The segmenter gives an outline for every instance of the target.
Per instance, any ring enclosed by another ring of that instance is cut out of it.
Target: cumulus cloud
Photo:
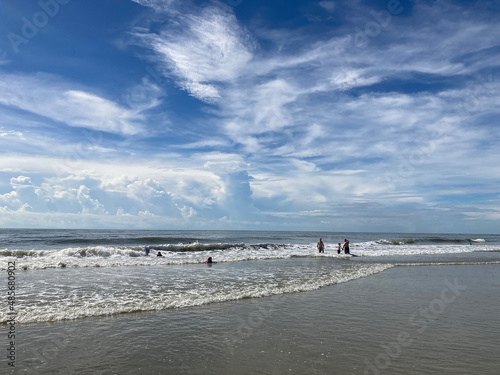
[[[24,176],[10,178],[10,186],[14,189],[10,192],[0,195],[0,204],[4,204],[4,208],[10,210],[30,211],[44,208],[45,204],[42,195],[41,189],[33,184],[30,177]]]
[[[213,153],[207,153],[199,156],[201,160],[206,160],[204,167],[216,173],[225,173],[238,172],[246,169],[247,165],[241,155],[232,153],[224,153],[217,152]]]
[[[81,184],[82,179],[69,176],[56,183],[42,183],[39,187],[33,184],[30,177],[25,176],[11,177],[12,191],[4,194],[0,195],[0,204],[11,211],[28,210],[39,212],[47,212],[54,211],[59,212],[104,215],[113,214],[127,214],[136,215],[148,212],[153,215],[173,217],[181,217],[181,211],[174,202],[172,195],[165,190],[158,182],[151,179],[141,180],[137,178],[124,177],[111,183],[107,181],[101,182],[97,176],[88,176],[85,184]],[[189,208],[186,209],[189,214]]]
[[[252,202],[251,179],[240,157],[236,155],[215,154],[200,155],[200,161],[204,163],[204,170],[157,171],[156,175],[162,182],[156,179],[125,174],[107,175],[89,169],[67,174],[45,178],[41,183],[35,184],[29,176],[19,175],[11,178],[10,185],[11,191],[0,195],[0,206],[4,211],[14,212],[29,211],[35,214],[56,213],[106,216],[141,217],[154,217],[172,220],[176,219],[178,225],[194,220],[216,220],[225,216],[236,220],[250,217],[254,214],[255,208]]]
[[[77,189],[76,193],[76,197],[78,201],[82,208],[81,214],[86,214],[90,213],[94,214],[106,214],[108,213],[103,205],[96,199],[92,199],[90,196],[90,189],[83,185]]]

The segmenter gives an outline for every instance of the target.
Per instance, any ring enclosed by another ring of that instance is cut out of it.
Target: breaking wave
[[[396,245],[419,244],[465,244],[474,242],[475,243],[486,243],[485,239],[479,238],[475,239],[465,238],[460,238],[438,237],[422,237],[424,238],[419,238],[387,239],[381,239],[375,242],[379,244]]]

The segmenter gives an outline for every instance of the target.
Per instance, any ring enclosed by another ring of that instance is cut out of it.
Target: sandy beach
[[[500,280],[499,265],[440,266],[396,267],[371,276],[307,292],[212,304],[204,306],[148,313],[125,314],[108,318],[91,318],[75,321],[24,325],[19,330],[17,373],[64,374],[358,374],[497,374],[500,363],[498,348],[500,344],[500,316],[499,312]]]

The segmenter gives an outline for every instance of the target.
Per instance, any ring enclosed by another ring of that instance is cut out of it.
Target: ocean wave
[[[178,265],[203,263],[210,255],[216,262],[236,262],[256,260],[283,259],[297,257],[322,257],[344,259],[349,259],[353,256],[366,257],[428,255],[461,253],[481,251],[498,251],[500,246],[483,244],[478,241],[471,247],[468,242],[464,244],[419,244],[413,243],[396,245],[388,240],[381,240],[357,243],[351,243],[351,255],[338,254],[334,244],[327,244],[324,254],[318,253],[315,244],[298,244],[292,245],[263,243],[248,245],[241,243],[216,243],[168,244],[149,246],[114,247],[110,246],[76,247],[57,250],[0,250],[0,270],[6,269],[8,261],[15,260],[18,269],[27,270],[58,268],[139,266],[162,265]],[[163,257],[157,257],[158,252],[162,253]]]
[[[416,244],[404,246],[403,245],[395,246],[382,245],[375,241],[371,242],[361,243],[351,245],[351,253],[363,257],[403,256],[426,255],[453,254],[496,251],[499,250],[499,246],[493,245],[478,245],[469,246],[469,243],[465,244],[455,245],[450,244],[434,245],[418,245]]]
[[[33,257],[40,256],[42,252],[35,250],[13,250],[4,249],[0,250],[0,258],[3,257],[13,257],[18,258],[29,257]]]
[[[245,246],[242,242],[241,244],[225,243],[205,243],[193,242],[195,243],[181,244],[168,244],[149,246],[145,246],[142,248],[146,251],[167,251],[182,252],[203,251],[226,250],[235,247],[240,247]]]
[[[40,298],[19,302],[16,322],[26,323],[50,322],[120,314],[125,313],[153,311],[190,307],[249,298],[261,298],[281,294],[310,291],[326,286],[342,283],[376,274],[392,267],[392,265],[384,264],[370,264],[348,269],[341,271],[331,271],[328,275],[324,275],[320,278],[306,276],[289,280],[280,283],[269,279],[252,285],[245,283],[227,286],[213,286],[208,291],[194,285],[186,290],[173,290],[158,288],[151,288],[138,293],[125,293],[125,291],[111,291],[107,293],[88,292],[75,298],[68,296],[57,303],[50,303]],[[4,324],[8,319],[6,312],[0,311],[0,324]]]
[[[473,242],[482,243],[486,242],[485,239],[479,238],[475,239],[468,239],[467,241]]]
[[[423,262],[417,263],[413,262],[403,263],[395,263],[394,266],[402,267],[411,266],[445,266],[468,265],[485,265],[500,264],[500,261],[493,260],[489,260],[487,261],[460,261],[438,262]]]
[[[290,258],[294,253],[289,250],[302,251],[300,249],[280,244],[260,244],[252,245],[223,243],[209,244],[194,243],[183,245],[138,246],[124,247],[96,246],[95,247],[69,248],[58,250],[0,250],[0,269],[6,269],[8,260],[15,259],[18,269],[29,270],[60,268],[114,267],[127,266],[173,265],[195,264],[202,263],[209,256],[216,257],[217,262],[236,262],[241,261]],[[156,256],[160,251],[163,256]]]
[[[145,254],[143,248],[117,248],[102,246],[95,246],[97,247],[74,248],[69,248],[58,250],[0,250],[0,257],[9,257],[22,258],[29,257],[37,258],[64,257],[62,256],[79,258],[86,257],[107,257],[119,255],[123,256],[138,257]]]
[[[447,243],[452,244],[469,243],[471,242],[482,243],[486,242],[485,239],[479,238],[475,239],[463,238],[456,238],[444,237],[428,236],[430,237],[414,238],[390,239],[380,239],[375,243],[386,245],[399,245],[418,244],[422,243],[433,244],[445,244]]]
[[[107,257],[121,255],[134,257],[145,256],[152,254],[156,255],[158,251],[169,252],[189,252],[212,251],[226,250],[234,248],[242,248],[271,250],[282,249],[290,245],[265,243],[261,244],[246,245],[243,243],[204,243],[194,242],[186,244],[166,244],[152,245],[130,246],[108,246],[104,245],[98,246],[79,247],[50,250],[12,250],[6,249],[0,250],[0,257],[14,257],[18,258],[29,257],[36,257],[55,256],[59,255],[81,257]]]
[[[415,243],[415,240],[413,239],[381,239],[375,242],[379,244],[399,245],[411,244]]]

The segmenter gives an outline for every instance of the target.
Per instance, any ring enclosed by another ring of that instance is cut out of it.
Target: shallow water
[[[272,295],[312,290],[366,276],[391,267],[391,265],[369,264],[356,264],[351,262],[326,259],[294,259],[224,263],[211,265],[202,264],[138,267],[83,268],[54,270],[40,270],[21,273],[18,277],[23,287],[18,291],[17,322],[24,323],[60,320],[109,315],[128,312],[159,310],[183,307],[197,306],[211,303],[250,298],[258,298]]]

